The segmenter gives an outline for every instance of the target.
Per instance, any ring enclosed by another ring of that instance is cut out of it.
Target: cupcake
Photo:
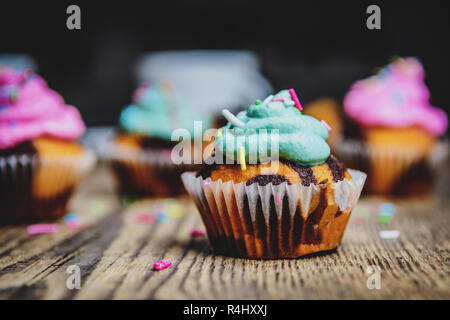
[[[46,83],[41,77],[29,71],[3,67],[0,70],[0,201],[2,208],[0,215],[0,221],[53,218],[65,214],[66,207],[71,195],[85,173],[92,168],[95,162],[95,157],[91,152],[86,150],[75,141],[84,133],[85,126],[77,109],[66,104],[60,95],[47,87]]]
[[[330,149],[327,143],[328,130],[325,124],[310,116],[302,114],[300,104],[293,90],[282,90],[277,94],[269,97],[262,102],[258,100],[245,111],[238,113],[236,117],[224,110],[229,122],[217,132],[214,143],[216,153],[197,171],[182,174],[184,185],[196,204],[206,228],[211,245],[217,253],[248,258],[289,258],[335,249],[340,243],[353,208],[358,199],[365,180],[365,173],[345,168],[339,160],[330,154]]]
[[[399,58],[370,78],[356,82],[351,88],[344,100],[344,109],[347,120],[346,136],[339,144],[336,149],[336,153],[347,163],[368,173],[367,191],[382,194],[417,195],[429,190],[432,185],[434,168],[445,158],[447,151],[447,144],[438,139],[447,131],[448,119],[445,112],[431,105],[429,101],[430,94],[424,82],[424,69],[418,60],[414,58]]]
[[[196,115],[181,96],[174,89],[167,80],[159,84],[144,84],[135,91],[132,104],[125,107],[120,116],[120,128],[113,141],[106,152],[106,156],[111,162],[121,193],[139,196],[173,196],[181,194],[184,190],[180,178],[182,172],[189,170],[202,163],[202,154],[207,143],[203,141],[203,131],[209,127],[209,121],[206,116]],[[188,152],[183,155],[182,145]],[[183,141],[178,141],[181,137]],[[174,156],[177,160],[173,161]]]

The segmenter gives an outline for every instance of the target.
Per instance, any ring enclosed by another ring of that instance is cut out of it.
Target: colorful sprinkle
[[[211,182],[209,181],[205,181],[207,180],[203,181],[203,186],[206,187],[210,186],[211,184]]]
[[[156,220],[160,222],[164,222],[168,221],[168,218],[164,212],[159,212],[158,214],[157,212],[156,219]]]
[[[395,214],[396,210],[396,206],[392,203],[381,203],[380,208],[379,208],[381,212],[386,213],[390,213],[391,215]]]
[[[27,231],[30,235],[41,234],[47,234],[54,233],[58,232],[59,228],[58,225],[54,224],[34,224],[36,225],[31,225],[27,227]]]
[[[395,239],[399,237],[399,231],[397,230],[383,230],[379,232],[379,236],[383,239]]]
[[[356,225],[360,225],[364,224],[365,220],[364,218],[359,217],[355,217],[353,220],[354,224]]]
[[[275,199],[275,203],[277,206],[281,205],[282,201],[281,194],[276,194]]]
[[[284,102],[284,98],[280,97],[278,98],[273,98],[272,102],[273,101],[278,102]]]
[[[180,218],[184,216],[185,214],[184,206],[183,206],[179,204],[173,204],[172,206],[171,204],[167,210],[168,214],[171,218]]]
[[[170,267],[172,264],[173,263],[169,260],[165,261],[161,260],[154,263],[153,268],[154,270],[159,271],[163,270]]]
[[[151,214],[145,213],[138,213],[135,218],[137,222],[138,222],[146,224],[151,224],[155,222],[156,220],[155,216]]]
[[[191,229],[190,236],[193,237],[202,237],[206,235],[205,231],[198,229],[193,229],[192,231]]]
[[[223,116],[231,123],[235,126],[242,127],[246,126],[245,125],[245,123],[240,120],[233,114],[228,110],[227,109],[223,109],[222,112]]]
[[[244,171],[246,170],[246,166],[245,153],[245,148],[242,146],[240,146],[238,150],[239,150],[239,154],[241,167],[241,170]]]
[[[325,120],[321,120],[321,122],[325,127],[328,131],[331,131],[332,129]]]
[[[223,136],[223,129],[221,128],[219,129],[218,129],[217,133],[217,137],[220,138]]]
[[[390,224],[392,220],[392,217],[390,216],[378,216],[377,218],[377,222],[381,224]]]
[[[83,223],[82,225],[81,221],[69,221],[65,223],[67,227],[74,229],[79,229],[83,227]]]
[[[258,99],[255,101],[255,105],[259,105],[263,102],[262,101]]]
[[[92,201],[89,207],[89,212],[94,215],[99,216],[103,215],[105,212],[105,206],[102,202],[98,201]]]
[[[302,111],[303,109],[297,96],[294,89],[290,88],[292,89],[289,89],[289,93],[291,97],[295,104],[295,105],[299,111]]]

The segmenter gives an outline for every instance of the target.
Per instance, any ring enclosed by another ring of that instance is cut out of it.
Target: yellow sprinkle
[[[223,130],[221,127],[219,130],[218,128],[217,137],[220,138],[221,138],[223,134]]]
[[[238,150],[239,152],[240,162],[241,166],[241,170],[245,171],[246,170],[245,153],[245,148],[242,146],[240,146]]]

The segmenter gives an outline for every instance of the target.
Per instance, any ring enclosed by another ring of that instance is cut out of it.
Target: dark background
[[[322,96],[342,98],[351,83],[372,73],[374,69],[383,65],[394,55],[419,57],[425,66],[427,83],[432,94],[432,103],[449,111],[450,99],[448,80],[450,68],[448,44],[450,27],[449,13],[443,1],[423,1],[416,3],[409,1],[239,1],[232,0],[148,1],[80,1],[3,1],[0,6],[0,53],[29,53],[38,61],[39,72],[48,82],[50,87],[60,92],[67,101],[80,109],[88,125],[111,125],[116,123],[121,108],[130,101],[132,91],[135,87],[133,73],[134,61],[142,52],[183,49],[247,49],[257,54],[262,60],[264,73],[276,90],[292,86],[300,93],[304,103]],[[81,7],[82,30],[71,30],[66,29],[66,7],[74,3]],[[382,30],[368,30],[366,26],[366,7],[374,3],[381,7]]]

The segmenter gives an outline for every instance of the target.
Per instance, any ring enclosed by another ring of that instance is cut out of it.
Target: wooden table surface
[[[428,199],[394,201],[397,211],[391,223],[383,225],[377,221],[376,205],[385,200],[374,198],[362,198],[352,216],[341,247],[333,253],[296,259],[272,260],[246,260],[213,255],[206,238],[190,238],[192,228],[203,228],[194,204],[186,197],[175,200],[184,208],[175,215],[148,225],[135,220],[137,214],[150,212],[168,200],[148,199],[132,202],[123,200],[113,192],[113,181],[107,169],[101,167],[87,179],[71,202],[70,211],[81,215],[84,226],[80,229],[70,229],[59,219],[60,230],[54,234],[28,235],[25,225],[0,227],[0,299],[450,299],[449,253],[450,199],[447,183],[441,187],[441,193]],[[66,285],[69,265],[79,265],[81,273],[81,288],[69,290]],[[381,269],[381,289],[367,289],[367,268],[374,265]],[[158,272],[152,270],[153,263],[160,259],[173,261],[173,267]],[[378,232],[382,230],[399,230],[399,237],[395,239],[382,239]],[[369,216],[362,215],[366,209],[372,210]]]

